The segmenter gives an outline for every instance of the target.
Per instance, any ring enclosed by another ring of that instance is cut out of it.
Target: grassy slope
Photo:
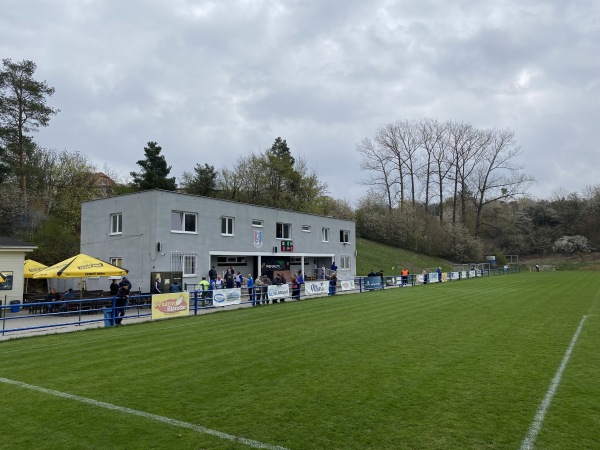
[[[410,273],[421,273],[424,268],[431,268],[441,266],[443,271],[448,271],[452,269],[454,263],[440,258],[427,256],[363,239],[357,237],[357,275],[361,276],[366,275],[372,270],[375,271],[383,270],[385,274],[392,275],[399,274],[403,267],[406,267]]]

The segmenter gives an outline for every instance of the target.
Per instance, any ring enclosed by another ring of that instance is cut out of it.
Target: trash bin
[[[104,325],[105,327],[109,327],[114,326],[114,322],[113,309],[111,308],[105,308],[103,309],[104,317]]]
[[[10,301],[11,308],[11,312],[13,313],[17,313],[20,312],[20,301],[18,300],[12,300],[14,301]]]

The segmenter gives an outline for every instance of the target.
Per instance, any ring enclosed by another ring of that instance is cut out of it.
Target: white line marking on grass
[[[533,449],[537,436],[540,431],[547,411],[551,403],[559,385],[564,371],[569,360],[574,347],[579,335],[588,316],[583,316],[577,329],[571,340],[570,344],[564,356],[560,366],[555,375],[545,396],[538,409],[535,417],[521,445],[520,450],[529,450]]]
[[[43,393],[92,405],[133,415],[179,427],[186,428],[199,433],[213,436],[238,443],[242,443],[254,448],[274,450],[289,450],[287,448],[273,445],[237,436],[232,435],[197,425],[174,419],[108,403],[59,391],[54,390],[0,377],[0,382],[13,385]]]

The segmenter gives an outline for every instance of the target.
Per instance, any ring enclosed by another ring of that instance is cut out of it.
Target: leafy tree
[[[142,168],[141,172],[129,172],[133,179],[133,185],[140,190],[157,189],[171,190],[172,191],[176,189],[175,177],[167,178],[171,170],[171,166],[168,167],[164,156],[160,155],[162,148],[155,142],[148,142],[148,146],[144,148],[146,159],[137,161],[137,164]]]
[[[214,166],[205,163],[203,167],[197,163],[194,169],[194,174],[185,171],[182,176],[182,183],[183,187],[187,193],[192,194],[206,196],[212,196],[216,190],[217,184],[217,173],[215,170]]]
[[[35,148],[33,141],[27,134],[36,131],[41,127],[47,127],[51,117],[60,111],[50,107],[46,103],[47,98],[53,95],[55,90],[44,81],[35,81],[33,76],[37,66],[34,62],[27,60],[14,64],[10,59],[3,59],[3,66],[0,72],[0,137],[4,148],[6,161],[19,178],[19,184],[25,207],[27,198],[27,159]]]

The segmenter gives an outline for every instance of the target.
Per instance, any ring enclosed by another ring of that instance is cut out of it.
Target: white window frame
[[[328,227],[323,227],[322,230],[322,242],[329,242],[330,230]]]
[[[109,261],[110,263],[111,264],[118,267],[122,267],[122,257],[110,257]]]
[[[196,277],[198,268],[198,257],[196,253],[172,252],[171,255],[171,271],[181,271],[184,277]]]
[[[348,244],[351,241],[349,240],[350,234],[350,230],[342,230],[341,228],[340,233],[340,243]]]
[[[111,235],[122,234],[122,228],[123,222],[122,217],[122,213],[116,213],[110,215],[110,233]]]
[[[171,232],[173,233],[194,234],[198,234],[198,214],[196,213],[174,210],[171,213]],[[192,231],[185,229],[187,225],[187,217],[194,217],[194,230]],[[174,229],[173,225],[174,223],[174,214],[178,214],[180,217],[179,224],[181,229]]]
[[[262,228],[264,225],[264,221],[259,219],[253,219],[252,222],[252,226],[254,227],[258,227]]]
[[[341,255],[340,258],[340,263],[339,270],[351,270],[351,257],[348,255]]]
[[[302,225],[302,228],[301,228],[303,232],[305,232],[310,233],[311,231],[311,226],[309,225]]]
[[[292,238],[292,224],[288,223],[278,222],[276,224],[276,239],[291,240]]]
[[[223,216],[221,218],[221,235],[226,236],[233,236],[235,231],[235,217]]]

